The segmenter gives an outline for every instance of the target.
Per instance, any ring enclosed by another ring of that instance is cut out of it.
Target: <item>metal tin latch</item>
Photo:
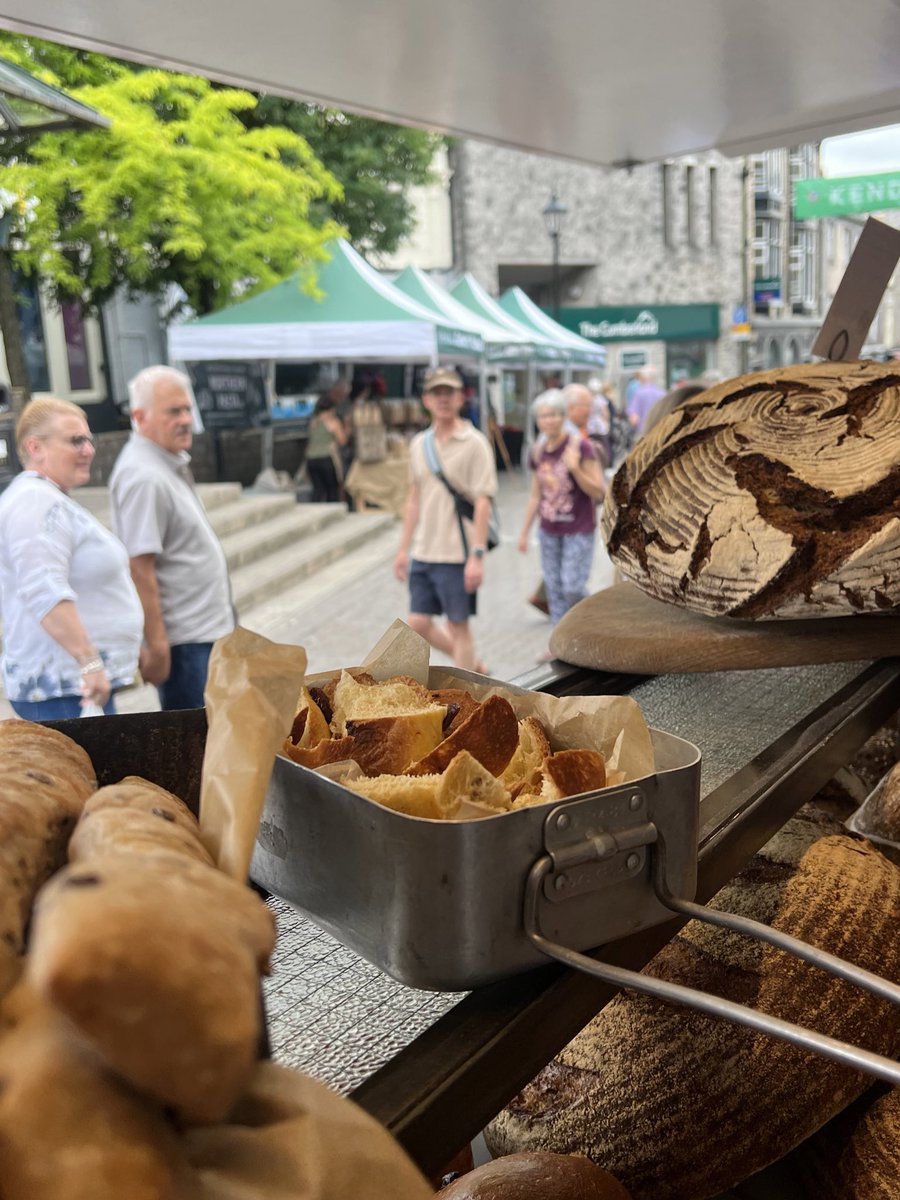
[[[640,789],[633,788],[617,795],[596,797],[560,808],[551,813],[544,830],[545,847],[549,861],[543,886],[546,899],[557,902],[601,888],[614,886],[641,873],[646,865],[646,847],[657,840],[657,828],[647,817],[646,797]]]

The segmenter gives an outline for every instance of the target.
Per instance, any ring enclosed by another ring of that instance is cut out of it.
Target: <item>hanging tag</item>
[[[810,350],[812,354],[834,361],[846,361],[858,358],[885,290],[900,256],[900,230],[870,217],[866,222],[815,342]]]

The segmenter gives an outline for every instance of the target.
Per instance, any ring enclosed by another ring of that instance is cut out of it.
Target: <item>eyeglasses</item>
[[[81,449],[86,446],[95,447],[95,441],[93,436],[89,434],[86,435],[82,434],[80,435],[62,436],[61,440],[76,449]]]

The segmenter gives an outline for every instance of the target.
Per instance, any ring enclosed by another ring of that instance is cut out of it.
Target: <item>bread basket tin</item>
[[[433,990],[464,991],[556,960],[601,979],[752,1027],[898,1085],[900,1065],[880,1055],[708,993],[624,969],[582,953],[680,915],[763,940],[895,1003],[900,1003],[900,987],[788,935],[738,915],[694,904],[699,827],[700,751],[692,743],[661,730],[650,729],[656,769],[646,777],[560,801],[473,820],[439,821],[410,816],[384,807],[280,756],[276,760],[251,866],[254,881],[297,908],[351,949],[404,985]]]
[[[652,730],[657,771],[648,778],[565,801],[474,820],[438,821],[408,816],[386,808],[282,757],[276,761],[251,867],[254,881],[298,908],[342,942],[400,982],[419,988],[456,991],[468,989],[547,962],[525,934],[523,918],[527,878],[534,864],[552,849],[568,864],[548,876],[539,903],[543,930],[567,946],[586,949],[671,917],[649,886],[647,845],[630,845],[629,834],[654,822],[672,843],[667,882],[677,895],[693,895],[696,882],[700,754],[695,746],[675,736]],[[600,864],[590,864],[589,837],[602,830],[621,836],[624,848]]]

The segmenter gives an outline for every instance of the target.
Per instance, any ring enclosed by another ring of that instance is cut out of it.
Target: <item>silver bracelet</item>
[[[87,675],[101,671],[105,669],[103,661],[101,657],[98,656],[80,664],[80,675],[83,677]]]

